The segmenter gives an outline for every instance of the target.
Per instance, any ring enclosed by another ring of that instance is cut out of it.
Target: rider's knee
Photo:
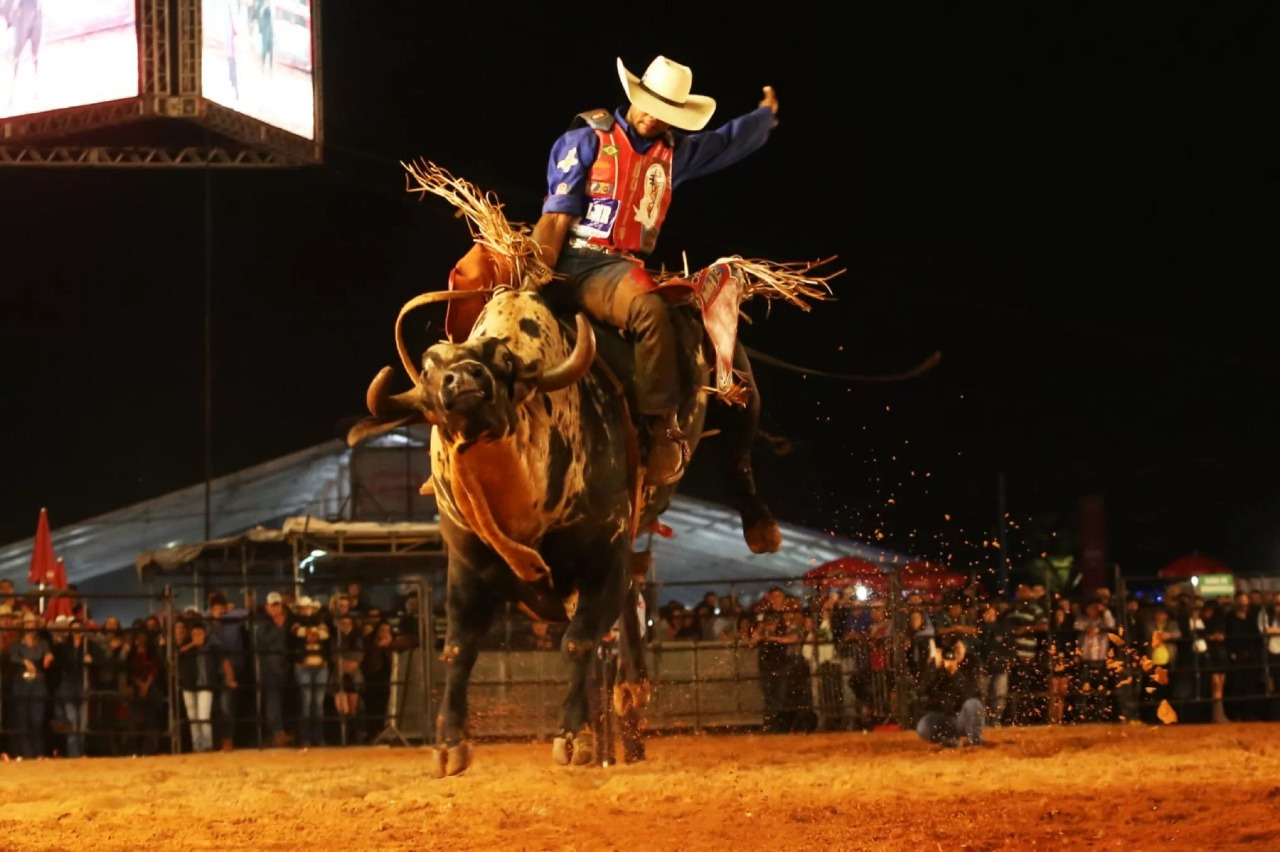
[[[667,304],[663,297],[656,292],[641,293],[631,300],[628,308],[627,325],[627,331],[638,337],[642,337],[662,323],[669,322],[667,311]]]

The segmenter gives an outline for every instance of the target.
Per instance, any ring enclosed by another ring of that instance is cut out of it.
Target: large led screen
[[[203,33],[202,72],[202,93],[206,99],[307,139],[315,138],[311,0],[201,0]]]
[[[0,0],[0,119],[133,97],[139,94],[139,69],[135,0]]]

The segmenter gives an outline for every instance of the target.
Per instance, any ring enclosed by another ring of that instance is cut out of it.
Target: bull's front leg
[[[456,634],[451,627],[446,636],[441,659],[445,664],[445,683],[441,706],[436,722],[435,770],[438,777],[460,774],[470,766],[472,761],[471,745],[467,739],[467,725],[468,713],[467,698],[470,676],[478,656],[479,643],[475,638],[464,634]]]
[[[481,637],[487,632],[492,619],[493,603],[477,581],[456,577],[461,573],[450,569],[447,598],[448,625],[440,659],[445,664],[445,681],[441,705],[436,721],[436,745],[434,755],[434,768],[438,777],[457,775],[468,769],[472,761],[472,748],[468,738],[468,694],[470,677],[478,657]]]
[[[599,636],[593,639],[583,634],[575,635],[574,626],[577,622],[576,617],[566,632],[563,647],[569,663],[569,687],[563,704],[561,728],[553,742],[553,759],[560,764],[586,765],[594,762],[596,755],[596,739],[594,730],[588,723],[589,714],[587,693],[589,667],[595,664],[596,649],[599,643]]]

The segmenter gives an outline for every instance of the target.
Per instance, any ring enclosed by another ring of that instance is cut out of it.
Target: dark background
[[[1193,549],[1224,559],[1238,572],[1273,570],[1280,556],[1274,297],[1277,273],[1275,26],[1262,7],[1164,7],[1142,19],[1068,9],[1059,16],[936,10],[881,17],[796,3],[716,15],[671,4],[546,9],[541,16],[476,4],[326,3],[323,8],[325,166],[212,173],[212,463],[217,476],[344,434],[375,371],[395,361],[392,325],[401,303],[423,290],[440,288],[470,237],[444,201],[407,195],[400,161],[424,157],[500,196],[514,221],[536,219],[548,148],[576,111],[621,102],[615,56],[639,75],[658,52],[694,67],[694,90],[719,100],[715,123],[756,107],[765,83],[777,88],[781,123],[768,146],[732,168],[681,188],[653,264],[701,266],[726,253],[785,262],[837,256],[836,300],[809,311],[748,303],[747,345],[793,363],[845,374],[903,370],[940,349],[941,366],[911,383],[863,386],[759,366],[767,431],[790,440],[791,454],[759,459],[760,478],[780,518],[968,567],[993,564],[1002,476],[1011,556],[1036,553],[1031,527],[1070,527],[1078,498],[1097,494],[1107,507],[1108,558],[1142,575]],[[0,169],[4,460],[0,542],[30,537],[41,505],[57,527],[204,481],[205,174],[200,171]],[[688,494],[718,497],[717,470],[700,454],[684,486]]]

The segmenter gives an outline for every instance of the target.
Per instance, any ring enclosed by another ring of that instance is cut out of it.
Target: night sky
[[[768,146],[727,171],[686,184],[677,195],[652,265],[703,265],[730,253],[788,263],[837,255],[836,300],[805,311],[748,302],[745,343],[782,360],[835,373],[899,371],[940,349],[941,366],[912,383],[864,386],[758,366],[768,432],[789,439],[790,455],[759,458],[759,476],[780,518],[970,567],[991,563],[1001,473],[1015,556],[1035,549],[1018,538],[1029,517],[1056,514],[1067,524],[1080,496],[1101,495],[1107,508],[1108,557],[1140,575],[1194,549],[1224,559],[1239,573],[1280,568],[1280,455],[1274,448],[1280,363],[1273,332],[1278,238],[1274,27],[1263,12],[1203,8],[1162,18],[996,16],[968,10],[884,18],[791,3],[723,18],[666,3],[517,18],[488,5],[326,3],[323,40],[325,165],[296,170],[216,171],[212,176],[212,459],[218,476],[345,434],[377,369],[396,362],[392,328],[400,304],[423,290],[440,288],[470,237],[444,201],[407,195],[399,161],[424,157],[500,196],[513,221],[537,218],[548,147],[577,111],[621,102],[615,56],[638,75],[658,52],[694,68],[694,91],[718,98],[717,122],[756,107],[764,84],[777,88],[781,122]],[[204,481],[205,176],[201,171],[0,169],[5,447],[0,543],[32,536],[41,505],[57,527]],[[715,498],[718,470],[699,453],[684,491]]]

